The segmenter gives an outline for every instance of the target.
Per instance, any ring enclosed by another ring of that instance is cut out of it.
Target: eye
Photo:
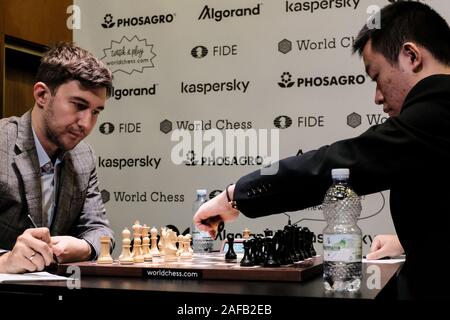
[[[100,110],[94,110],[93,109],[92,114],[96,116],[100,114]]]
[[[75,106],[77,110],[81,111],[86,109],[89,107],[86,104],[78,102],[73,102],[74,107]]]

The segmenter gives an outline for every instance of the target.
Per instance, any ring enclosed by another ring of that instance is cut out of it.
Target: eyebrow
[[[71,98],[75,100],[76,100],[88,106],[90,106],[90,104],[86,99],[79,97],[75,96]],[[96,108],[94,109],[99,109],[100,111],[104,110],[104,106],[99,106]]]
[[[90,105],[88,101],[86,99],[79,97],[76,96],[72,97],[72,99],[77,100],[77,101],[89,106]]]

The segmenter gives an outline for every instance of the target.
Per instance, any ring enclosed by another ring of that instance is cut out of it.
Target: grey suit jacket
[[[0,249],[12,249],[18,236],[31,226],[26,214],[30,214],[38,226],[45,226],[48,220],[47,213],[42,211],[42,196],[39,163],[31,127],[31,112],[29,111],[21,117],[13,117],[0,119]],[[53,220],[50,230],[52,236],[61,235],[70,235],[88,241],[95,250],[95,258],[100,252],[100,236],[105,235],[110,236],[113,240],[113,233],[106,218],[104,205],[100,195],[93,151],[87,143],[81,141],[73,150],[66,152],[62,161],[59,182],[59,191]]]

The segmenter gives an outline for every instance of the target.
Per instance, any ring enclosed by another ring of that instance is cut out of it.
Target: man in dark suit
[[[358,137],[336,142],[299,156],[280,160],[278,174],[265,176],[260,170],[243,177],[234,185],[202,206],[194,217],[196,225],[214,235],[214,227],[202,224],[203,220],[216,216],[225,221],[231,221],[237,218],[240,211],[248,217],[258,217],[281,212],[298,210],[321,204],[326,191],[331,184],[331,169],[336,168],[350,168],[350,183],[358,194],[363,195],[390,189],[390,209],[398,236],[380,236],[374,240],[372,259],[387,255],[397,255],[405,252],[407,257],[402,273],[414,281],[409,282],[414,296],[450,295],[449,293],[433,290],[448,287],[448,281],[438,273],[424,275],[424,264],[434,257],[438,257],[447,252],[448,228],[450,224],[450,113],[450,30],[446,21],[427,5],[417,2],[397,2],[383,8],[380,13],[382,28],[374,29],[364,26],[356,39],[353,50],[362,56],[367,74],[376,84],[375,103],[383,106],[383,111],[389,114],[390,118],[382,124],[373,126]]]
[[[98,255],[100,248],[99,238],[103,235],[113,237],[99,190],[94,154],[90,146],[82,141],[92,130],[112,90],[112,75],[102,62],[85,50],[72,44],[60,44],[47,52],[42,59],[37,74],[33,92],[35,103],[32,109],[19,118],[13,117],[0,120],[0,246],[2,252],[0,259],[0,272],[15,273],[41,270],[52,262],[54,257],[60,262],[78,261],[92,259]]]

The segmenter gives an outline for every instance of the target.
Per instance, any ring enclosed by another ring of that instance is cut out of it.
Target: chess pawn
[[[160,237],[158,245],[160,255],[163,256],[165,255],[165,239],[167,234],[167,230],[165,227],[161,227],[160,230]]]
[[[131,245],[130,232],[126,227],[122,232],[122,252],[120,256],[119,257],[119,263],[122,264],[132,264],[134,263],[130,250]]]
[[[191,246],[192,241],[191,243],[192,238],[191,234],[187,234],[185,235],[186,239],[186,249],[191,255],[192,257],[193,253],[193,250]]]
[[[181,255],[184,251],[185,248],[184,247],[183,240],[184,242],[184,236],[180,234],[180,236],[179,234],[177,238],[178,240],[178,249],[176,253],[177,256],[181,256]]]
[[[100,240],[101,246],[100,255],[97,261],[97,263],[102,264],[112,264],[113,262],[113,260],[110,254],[110,237],[108,236],[101,236]]]
[[[188,234],[183,237],[183,241],[182,244],[184,249],[180,257],[183,259],[193,258],[193,251],[191,247],[190,246],[191,236]]]
[[[234,235],[230,233],[230,234],[227,235],[228,248],[227,252],[225,256],[225,260],[228,261],[233,261],[237,259],[237,256],[234,250]]]
[[[150,231],[151,239],[150,237],[151,242],[150,255],[151,253],[152,257],[159,257],[160,255],[157,244],[157,230],[154,226]]]
[[[246,227],[243,231],[243,239],[249,239],[250,237],[251,231],[247,228]]]
[[[144,262],[148,262],[152,261],[152,256],[150,252],[150,238],[148,237],[149,233],[149,228],[145,223],[142,228],[142,253],[144,258]]]
[[[253,266],[254,264],[254,263],[252,259],[250,251],[252,245],[251,241],[253,240],[245,240],[243,241],[244,251],[244,255],[240,263],[241,266]]]

